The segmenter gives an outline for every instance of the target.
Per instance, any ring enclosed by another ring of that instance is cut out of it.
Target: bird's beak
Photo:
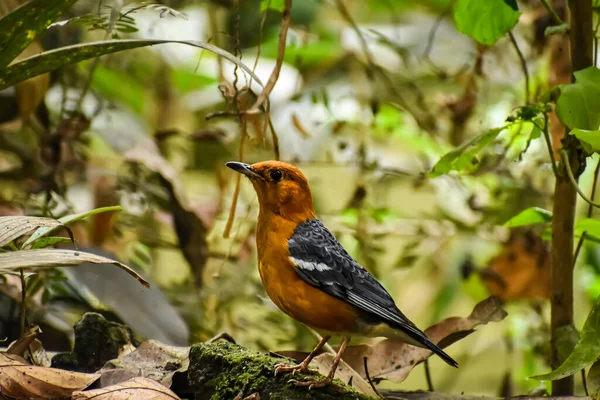
[[[251,166],[247,164],[239,162],[235,162],[231,161],[233,162],[228,162],[227,161],[226,166],[246,176],[252,180],[257,179],[264,179],[259,175],[253,171]]]

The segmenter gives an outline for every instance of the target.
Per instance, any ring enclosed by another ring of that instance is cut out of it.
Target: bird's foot
[[[316,373],[308,368],[308,364],[302,363],[298,365],[289,365],[281,363],[275,366],[275,370],[274,374],[276,377],[279,373],[292,372],[292,375],[294,375],[298,372],[306,374],[312,374]]]
[[[296,385],[294,386],[302,387],[306,387],[310,390],[314,388],[320,388],[328,386],[332,384],[334,378],[328,377],[326,379],[320,380],[312,380],[314,379],[304,381],[300,381],[293,379],[292,379],[287,382]]]

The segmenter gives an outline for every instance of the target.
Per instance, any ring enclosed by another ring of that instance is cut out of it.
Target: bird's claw
[[[321,388],[329,385],[332,384],[332,379],[327,378],[327,379],[316,381],[318,380],[299,381],[295,379],[290,379],[287,383],[293,384],[298,387],[308,387],[308,390],[312,390],[314,388]]]
[[[303,364],[292,366],[281,363],[276,365],[275,366],[274,376],[277,376],[279,373],[284,372],[291,372],[293,376],[294,375],[298,372],[308,374],[312,374],[315,372],[311,370],[305,365]]]

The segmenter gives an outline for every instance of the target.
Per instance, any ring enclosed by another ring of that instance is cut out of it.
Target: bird
[[[288,163],[271,160],[250,164],[235,161],[227,162],[226,166],[246,176],[252,184],[258,197],[259,211],[256,233],[257,252],[259,273],[264,289],[275,305],[287,315],[319,333],[323,337],[310,354],[299,365],[276,364],[275,375],[284,372],[300,372],[310,374],[309,364],[332,336],[339,336],[343,338],[326,379],[312,379],[301,381],[290,379],[291,383],[309,388],[322,387],[332,384],[340,360],[352,336],[371,337],[386,337],[431,350],[450,366],[458,367],[458,363],[436,345],[412,322],[401,312],[390,295],[374,276],[355,261],[317,217],[314,210],[311,192],[307,179],[299,169]]]

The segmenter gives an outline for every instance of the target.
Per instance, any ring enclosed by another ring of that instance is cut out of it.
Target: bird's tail
[[[429,349],[449,365],[458,369],[458,363],[438,346],[429,339],[426,334],[409,322],[404,324],[395,324],[389,327],[395,330],[395,334],[393,336],[411,345],[423,348]]]

